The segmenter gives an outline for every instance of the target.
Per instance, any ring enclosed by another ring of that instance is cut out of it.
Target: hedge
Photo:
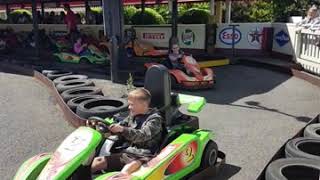
[[[162,16],[156,11],[150,8],[145,8],[144,14],[143,12],[142,14],[141,9],[137,10],[137,12],[132,16],[131,20],[132,24],[140,25],[147,24],[164,24],[165,22]]]
[[[178,21],[183,24],[207,24],[209,20],[210,14],[210,12],[208,10],[195,8],[192,8],[188,10],[183,14],[182,14]]]

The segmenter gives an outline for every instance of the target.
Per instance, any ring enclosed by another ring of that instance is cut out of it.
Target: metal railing
[[[296,62],[302,65],[302,66],[305,70],[315,74],[320,75],[320,43],[320,31],[301,30],[296,32],[295,43],[295,58]]]

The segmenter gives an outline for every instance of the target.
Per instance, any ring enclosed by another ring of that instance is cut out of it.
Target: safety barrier
[[[295,61],[300,64],[305,70],[315,74],[320,75],[320,49],[319,45],[320,41],[320,31],[300,30],[296,32],[295,43]]]

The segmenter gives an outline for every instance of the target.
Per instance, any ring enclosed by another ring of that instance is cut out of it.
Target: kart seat
[[[144,88],[148,90],[151,94],[152,98],[151,99],[151,105],[149,105],[153,108],[157,108],[162,114],[165,121],[164,124],[166,126],[170,126],[175,118],[175,116],[178,112],[178,107],[175,103],[173,94],[171,92],[171,87],[170,76],[166,67],[162,65],[155,65],[151,67],[149,67],[145,77],[144,86]]]
[[[163,139],[158,152],[164,148],[167,144],[171,142],[182,133],[191,132],[199,128],[198,118],[191,116],[184,115],[179,111],[178,107],[180,106],[176,104],[177,94],[171,92],[171,87],[170,76],[166,67],[162,65],[154,65],[148,68],[147,74],[146,72],[144,87],[150,92],[152,97],[151,100],[151,106],[159,109],[163,116],[165,121],[162,126],[164,130],[162,135]]]

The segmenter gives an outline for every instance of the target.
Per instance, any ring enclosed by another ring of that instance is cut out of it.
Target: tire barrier
[[[71,75],[72,73],[73,72],[65,71],[52,71],[50,72],[49,72],[46,74],[47,78],[51,79],[52,80],[53,80],[60,77],[68,75]]]
[[[88,95],[86,96],[78,97],[70,99],[67,103],[68,107],[74,112],[76,112],[76,109],[79,104],[84,101],[97,98],[99,97],[103,97],[105,96],[97,95]]]
[[[56,89],[57,89],[59,93],[65,92],[64,91],[76,88],[83,87],[94,86],[94,85],[93,81],[86,79],[82,79],[84,80],[78,79],[80,80],[75,80],[65,81],[56,85]]]
[[[268,167],[265,174],[265,180],[278,180],[299,179],[304,180],[311,179],[318,179],[319,177],[320,165],[320,161],[318,160],[302,158],[289,158],[285,159],[283,158],[272,162]]]
[[[318,124],[311,124],[306,127],[304,131],[304,137],[311,137],[315,138],[320,139],[320,123],[316,123]]]
[[[111,116],[115,115],[115,114],[125,110],[128,108],[128,103],[126,99],[115,98],[105,97],[99,97],[97,98],[96,98],[84,101],[77,106],[76,113],[79,116],[83,118],[88,118],[92,116],[105,117]]]
[[[288,141],[285,147],[285,154],[287,158],[293,157],[302,158],[314,159],[319,161],[320,163],[320,139],[305,137],[301,137],[293,139],[289,141]]]
[[[102,92],[100,88],[96,87],[79,87],[71,89],[65,91],[62,93],[61,94],[62,99],[66,102],[73,98],[82,96],[87,95],[102,95]]]
[[[89,100],[93,98],[102,97],[107,98],[107,96],[103,96],[103,95],[100,88],[94,87],[80,87],[67,90],[62,93],[63,94],[64,92],[64,98],[60,95],[53,81],[51,80],[53,76],[53,74],[56,78],[61,77],[61,79],[59,80],[66,81],[65,76],[61,75],[63,74],[68,76],[72,72],[64,72],[54,71],[54,74],[53,72],[48,70],[42,73],[35,71],[33,73],[34,78],[38,80],[48,87],[53,95],[56,101],[56,102],[60,107],[65,117],[65,120],[71,125],[76,128],[80,126],[84,126],[85,124],[86,119],[79,116],[75,113],[72,110],[67,104],[68,100],[73,100],[72,102],[79,103],[83,101],[76,101],[73,99],[78,98],[78,99],[86,97],[90,96]],[[46,74],[51,77],[50,78],[45,75]],[[82,78],[86,79],[83,75]]]
[[[257,180],[275,180],[298,179],[319,179],[320,163],[320,140],[319,135],[320,123],[320,114],[307,123],[307,125],[303,128],[294,136],[285,143],[275,154],[267,164],[263,170],[258,177]]]
[[[55,85],[62,83],[66,83],[64,82],[74,80],[79,80],[88,79],[88,76],[84,75],[65,75],[67,76],[63,76],[55,79],[53,81]]]

